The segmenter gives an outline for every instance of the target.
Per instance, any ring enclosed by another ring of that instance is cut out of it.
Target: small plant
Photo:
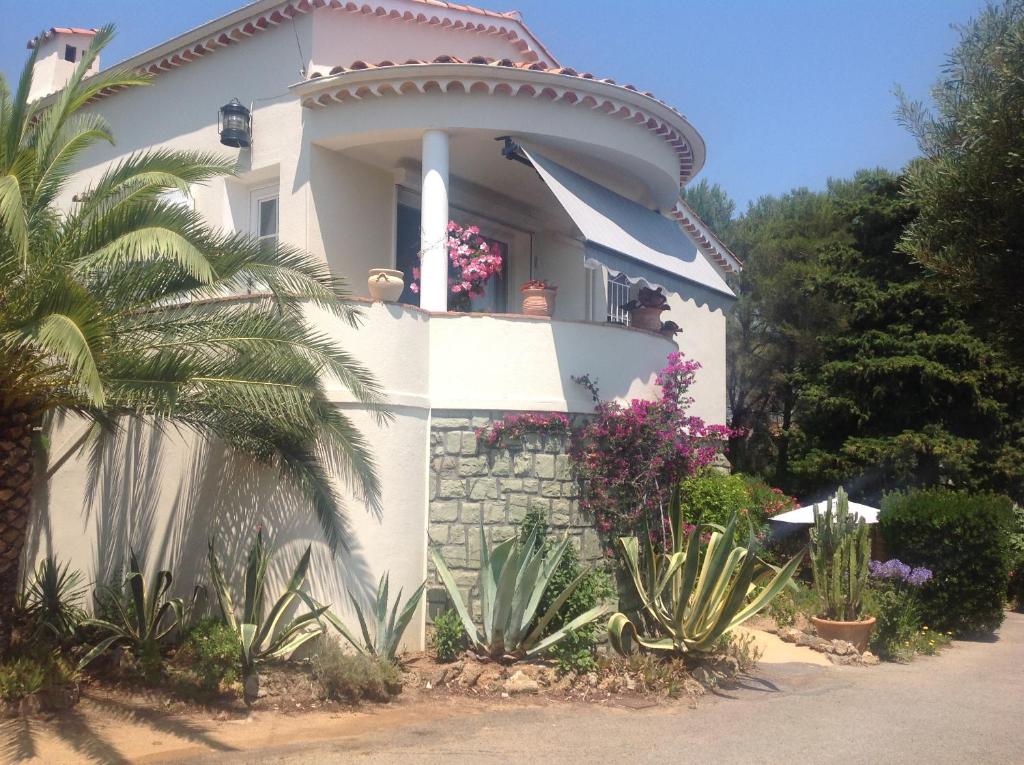
[[[78,680],[77,672],[62,655],[58,650],[23,655],[0,663],[0,701],[15,702],[50,688],[72,685]]]
[[[43,689],[46,681],[46,669],[40,662],[28,657],[20,657],[0,665],[0,699],[10,702],[15,701],[39,692]]]
[[[372,619],[373,629],[369,629],[368,621],[362,607],[350,593],[350,599],[358,619],[363,640],[357,640],[336,615],[328,609],[323,612],[324,619],[336,629],[358,652],[394,661],[403,635],[421,601],[426,584],[421,584],[406,602],[400,614],[398,610],[402,597],[402,589],[399,590],[389,616],[389,573],[385,573],[380,579],[373,608],[368,615]]]
[[[230,684],[237,680],[240,662],[238,640],[234,630],[223,621],[216,619],[205,619],[198,622],[188,630],[176,657],[184,662],[197,679],[201,687],[207,691],[216,691],[222,683]]]
[[[637,299],[629,301],[621,306],[622,310],[630,311],[639,308],[653,308],[663,310],[669,309],[668,297],[663,294],[661,286],[655,289],[651,289],[647,287],[640,287]]]
[[[819,513],[817,505],[814,506],[814,524],[810,532],[812,568],[815,589],[822,604],[824,618],[835,621],[855,621],[861,619],[863,594],[869,574],[870,546],[866,521],[850,513],[847,493],[840,487],[837,493],[835,510],[829,499],[824,514]]]
[[[465,647],[465,631],[461,620],[457,612],[453,610],[448,610],[437,617],[433,623],[433,631],[431,639],[431,644],[438,661],[447,663],[455,660]]]
[[[752,536],[746,549],[734,543],[738,519],[734,514],[725,529],[714,528],[703,545],[699,526],[686,535],[684,514],[678,490],[672,494],[670,544],[667,552],[659,553],[649,539],[646,544],[643,564],[640,558],[640,543],[636,537],[619,538],[621,557],[641,600],[642,619],[639,628],[624,613],[616,613],[610,619],[608,628],[611,646],[622,655],[631,654],[634,640],[644,650],[658,653],[680,655],[695,651],[711,651],[726,633],[767,607],[789,582],[803,554],[796,555],[780,570],[757,559],[755,541]],[[646,624],[657,625],[649,632],[645,632]],[[759,581],[765,582],[761,588],[755,584]]]
[[[544,634],[551,634],[578,616],[599,605],[616,594],[613,583],[605,572],[581,566],[575,547],[570,543],[561,557],[538,607],[539,614],[547,611],[557,594],[582,575],[582,579],[572,594],[559,610],[546,629]],[[597,623],[591,623],[574,631],[550,650],[547,654],[556,661],[561,673],[588,673],[596,668],[595,660],[599,629]],[[525,543],[531,533],[537,531],[537,543],[549,552],[556,542],[548,534],[546,517],[543,512],[532,510],[526,514],[519,528],[520,541]]]
[[[32,626],[32,635],[34,639],[48,638],[59,642],[69,639],[86,616],[81,604],[86,593],[81,571],[70,571],[67,563],[61,565],[55,558],[48,556],[42,560],[21,598],[21,606]]]
[[[913,568],[895,558],[886,562],[872,561],[869,566],[873,589],[871,609],[876,619],[876,626],[871,643],[873,650],[883,658],[898,661],[908,661],[917,651],[916,640],[923,624],[917,593],[932,577],[932,572],[924,568]]]
[[[538,413],[511,414],[493,422],[489,426],[476,429],[475,433],[478,439],[490,447],[502,445],[511,440],[520,439],[529,434],[568,435],[571,430],[570,419],[564,413]]]
[[[386,702],[401,693],[401,675],[394,663],[385,659],[364,654],[346,654],[336,639],[323,639],[319,643],[312,659],[313,676],[321,686],[327,698],[354,703],[364,699]]]
[[[520,288],[521,291],[532,290],[548,290],[557,291],[558,287],[549,283],[548,281],[541,279],[531,279],[524,283]]]
[[[767,615],[772,618],[778,627],[791,626],[796,623],[797,616],[808,618],[821,612],[820,601],[814,591],[794,579],[768,606]]]
[[[470,311],[472,298],[484,296],[487,283],[491,278],[501,273],[504,263],[501,245],[482,236],[478,226],[463,226],[451,220],[447,225],[446,247],[449,261],[448,278],[450,296],[448,305],[452,311]],[[412,283],[409,288],[414,294],[420,291],[421,269],[414,266]]]
[[[128,572],[120,589],[106,592],[106,600],[111,606],[115,617],[110,620],[94,618],[82,620],[81,625],[95,628],[106,636],[83,657],[79,664],[79,670],[117,643],[129,646],[139,660],[144,674],[150,676],[158,673],[161,666],[161,644],[174,629],[183,621],[186,607],[182,598],[166,598],[174,578],[169,570],[158,570],[147,590],[141,567],[134,551],[130,551]]]
[[[432,557],[439,576],[454,604],[472,648],[480,654],[496,660],[511,661],[540,654],[564,640],[574,631],[599,619],[605,612],[603,605],[590,609],[545,637],[545,630],[583,580],[584,572],[556,595],[550,606],[537,618],[540,602],[570,541],[567,537],[547,552],[537,542],[538,534],[535,529],[523,544],[517,536],[490,548],[480,522],[481,558],[479,577],[482,631],[477,630],[452,574],[440,553],[432,549]]]
[[[214,587],[222,615],[236,637],[236,647],[239,652],[243,683],[243,696],[246,704],[252,704],[258,696],[259,688],[258,666],[264,661],[289,655],[299,647],[323,632],[323,627],[319,620],[329,607],[319,605],[302,590],[310,562],[311,546],[308,546],[295,568],[285,590],[279,597],[265,616],[264,611],[266,574],[272,555],[265,546],[261,528],[250,548],[244,579],[243,606],[241,614],[237,613],[222,569],[216,557],[214,540],[210,540],[208,558]],[[281,626],[286,614],[296,600],[300,600],[310,609]]]

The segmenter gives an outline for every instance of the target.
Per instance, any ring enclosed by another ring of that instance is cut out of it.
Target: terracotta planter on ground
[[[557,293],[555,289],[533,288],[522,288],[522,314],[528,315],[552,317],[554,312]]]
[[[835,621],[811,616],[811,621],[814,625],[819,636],[828,640],[843,640],[852,644],[862,653],[867,650],[871,634],[877,620],[873,617],[857,621]]]
[[[661,313],[668,307],[641,307],[630,309],[630,326],[655,332],[660,332],[662,324]]]
[[[383,268],[369,269],[368,288],[372,299],[387,302],[394,302],[399,299],[404,289],[404,275],[402,271]]]

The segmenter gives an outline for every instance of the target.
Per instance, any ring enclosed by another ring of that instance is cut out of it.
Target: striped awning
[[[695,287],[700,291],[707,290],[732,299],[736,297],[720,274],[698,249],[695,243],[677,222],[614,192],[538,153],[524,148],[523,152],[585,239],[585,258],[588,265],[602,265],[614,274],[621,274],[631,281],[645,284],[683,295],[691,294]]]

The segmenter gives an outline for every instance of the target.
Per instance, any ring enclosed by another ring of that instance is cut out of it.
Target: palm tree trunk
[[[0,657],[9,650],[19,582],[19,566],[24,545],[31,506],[34,460],[34,426],[37,418],[22,410],[0,409]]]

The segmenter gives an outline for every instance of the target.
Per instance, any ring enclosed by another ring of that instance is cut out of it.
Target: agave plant
[[[269,659],[286,657],[306,642],[324,633],[320,618],[327,610],[329,606],[321,606],[302,590],[310,563],[311,545],[307,547],[295,568],[285,590],[278,598],[268,613],[264,615],[266,574],[272,555],[265,545],[261,529],[249,550],[244,582],[242,613],[238,614],[222,568],[216,557],[214,540],[210,541],[208,557],[213,584],[224,619],[237,635],[246,703],[251,703],[256,699],[259,689],[258,665]],[[300,600],[310,609],[281,626],[285,614],[296,600]]]
[[[85,592],[83,576],[79,570],[70,571],[68,563],[61,564],[51,555],[43,559],[21,597],[20,605],[33,627],[33,638],[38,639],[45,636],[61,641],[71,637],[80,623],[87,617],[81,605]]]
[[[114,645],[120,643],[129,644],[139,656],[158,657],[161,642],[185,619],[186,603],[182,598],[167,599],[167,595],[174,580],[169,570],[157,571],[148,589],[145,585],[144,576],[136,554],[132,549],[129,556],[129,568],[120,589],[108,588],[107,599],[117,621],[95,618],[84,619],[81,626],[94,627],[107,636],[84,655],[77,668],[81,669]]]
[[[538,530],[534,529],[524,542],[517,536],[499,544],[490,551],[481,522],[481,559],[479,577],[483,629],[477,630],[450,570],[438,550],[432,550],[432,557],[438,573],[454,604],[473,649],[478,653],[496,660],[511,661],[539,654],[563,641],[575,630],[599,619],[607,611],[603,605],[596,606],[575,618],[551,634],[543,637],[545,630],[586,576],[586,570],[570,582],[538,619],[537,611],[542,597],[570,540],[566,537],[546,554],[543,545],[537,544]]]
[[[624,564],[640,597],[642,613],[657,627],[657,634],[646,635],[623,613],[614,613],[609,622],[609,637],[612,647],[623,655],[631,654],[634,641],[648,651],[678,654],[711,649],[721,636],[767,607],[790,581],[803,555],[796,555],[780,569],[758,560],[753,534],[747,548],[734,544],[738,516],[734,513],[725,529],[714,525],[702,556],[700,528],[692,530],[686,540],[683,509],[677,492],[673,495],[671,513],[671,549],[659,554],[648,542],[643,563],[640,558],[640,545],[635,537],[621,538],[619,542]]]
[[[380,579],[375,600],[369,616],[373,624],[372,633],[369,628],[368,620],[358,600],[349,593],[350,599],[358,619],[363,640],[358,640],[337,616],[329,610],[324,611],[323,617],[331,625],[360,653],[394,661],[402,637],[410,622],[420,602],[426,586],[425,582],[419,586],[406,602],[399,614],[399,608],[402,598],[402,589],[399,590],[389,616],[388,610],[389,594],[389,573],[386,572]]]
[[[837,492],[835,509],[830,498],[823,514],[814,506],[814,524],[810,532],[812,565],[815,590],[824,608],[824,615],[826,619],[853,621],[860,618],[862,610],[862,598],[869,574],[870,554],[870,543],[866,521],[849,512],[848,496],[841,486]]]

